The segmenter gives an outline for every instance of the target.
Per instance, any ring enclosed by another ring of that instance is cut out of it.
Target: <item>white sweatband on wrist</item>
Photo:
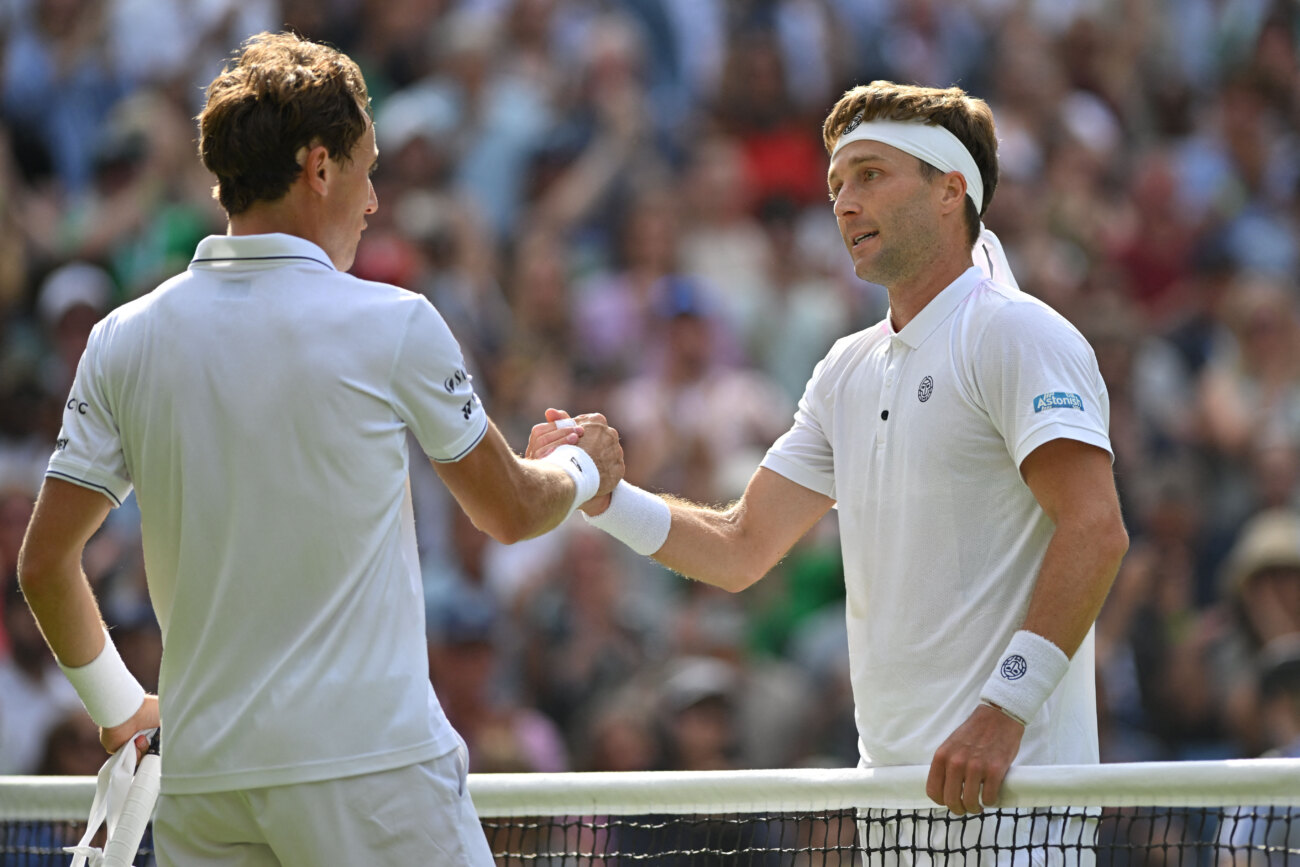
[[[997,707],[1024,724],[1030,723],[1066,673],[1070,660],[1064,652],[1049,640],[1031,631],[1021,630],[1014,635],[980,694],[980,701]]]
[[[599,471],[591,457],[586,451],[575,445],[564,444],[559,446],[542,460],[553,463],[565,470],[575,483],[575,495],[566,518],[572,515],[573,511],[596,495],[600,482]]]
[[[93,721],[100,727],[109,728],[122,724],[132,717],[144,701],[146,693],[142,686],[126,667],[107,631],[104,630],[105,645],[97,657],[89,663],[76,667],[59,666],[75,689]]]
[[[594,517],[584,514],[587,521],[625,544],[637,553],[646,556],[652,555],[662,547],[668,536],[671,524],[671,511],[666,501],[660,497],[621,480],[613,492],[609,507],[603,513]]]

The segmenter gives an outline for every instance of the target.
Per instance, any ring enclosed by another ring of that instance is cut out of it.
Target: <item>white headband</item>
[[[839,138],[832,153],[832,159],[847,144],[857,141],[876,141],[896,148],[946,173],[954,171],[961,173],[966,180],[967,194],[975,204],[977,214],[983,210],[983,186],[979,169],[971,154],[955,135],[942,126],[916,122],[885,120],[862,121],[860,114],[849,123]]]
[[[981,175],[974,159],[957,137],[943,126],[924,123],[888,120],[863,121],[861,112],[845,127],[832,152],[832,160],[846,144],[857,141],[876,141],[896,148],[911,155],[945,173],[956,171],[962,174],[966,181],[968,195],[975,205],[977,213],[983,209],[983,188]],[[996,235],[981,224],[980,237],[972,252],[973,262],[990,277],[1013,287],[1019,288],[1004,251]]]

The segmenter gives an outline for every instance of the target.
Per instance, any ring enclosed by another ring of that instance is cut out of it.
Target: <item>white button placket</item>
[[[883,384],[880,394],[880,402],[877,408],[877,416],[881,423],[877,425],[876,448],[877,459],[883,458],[883,448],[887,442],[890,425],[891,408],[896,404],[894,397],[906,347],[896,335],[890,338],[887,354]]]

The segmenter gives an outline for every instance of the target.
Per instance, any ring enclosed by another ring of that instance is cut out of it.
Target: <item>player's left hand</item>
[[[111,728],[100,728],[101,743],[109,753],[115,753],[128,742],[135,733],[158,727],[160,722],[158,699],[157,695],[146,695],[140,707],[132,717],[120,724]],[[148,739],[143,737],[136,737],[137,760],[143,757],[149,746]]]
[[[1023,725],[996,708],[980,704],[971,715],[937,750],[931,765],[926,786],[927,796],[957,815],[981,813],[983,807],[996,805],[1004,778],[1018,751],[1025,729]]]

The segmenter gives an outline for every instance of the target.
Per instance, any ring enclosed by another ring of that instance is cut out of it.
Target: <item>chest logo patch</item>
[[[1033,408],[1035,413],[1053,409],[1077,409],[1084,412],[1083,402],[1079,394],[1062,392],[1050,392],[1035,397],[1033,401]]]
[[[934,387],[934,381],[932,377],[927,375],[922,380],[918,388],[917,396],[919,401],[923,403],[929,400],[933,393]]]

